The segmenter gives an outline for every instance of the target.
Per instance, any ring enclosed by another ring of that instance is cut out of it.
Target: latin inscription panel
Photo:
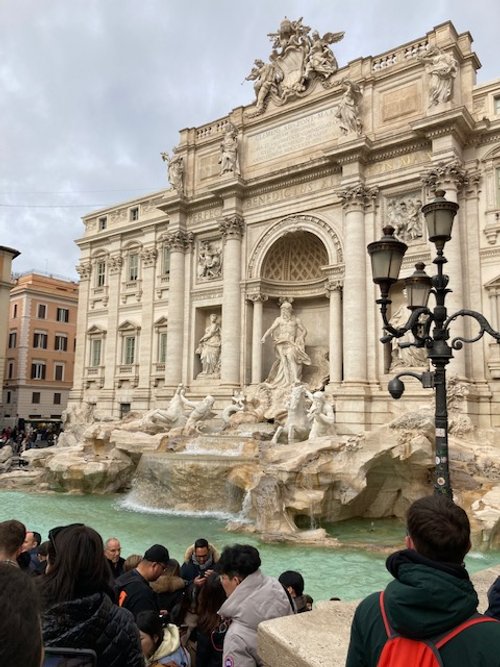
[[[310,114],[248,137],[246,142],[245,161],[247,165],[252,165],[267,161],[310,148],[314,145],[325,143],[340,135],[335,117],[336,107],[332,107],[315,113]]]

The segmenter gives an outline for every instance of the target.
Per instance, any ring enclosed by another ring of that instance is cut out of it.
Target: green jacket
[[[464,567],[455,565],[430,561],[411,549],[395,553],[387,559],[387,567],[395,579],[387,587],[385,593],[385,606],[390,624],[397,633],[414,639],[437,638],[445,634],[477,612],[478,597]],[[500,667],[500,623],[487,622],[470,627],[454,638],[441,649],[441,656],[445,667]],[[376,667],[379,658],[387,637],[380,610],[379,593],[374,593],[361,602],[357,609],[353,620],[346,667]]]

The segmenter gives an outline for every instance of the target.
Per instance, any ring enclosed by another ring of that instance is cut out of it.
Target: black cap
[[[160,544],[156,544],[147,549],[147,550],[144,554],[144,560],[151,562],[157,562],[167,566],[169,559],[169,553],[166,547]]]

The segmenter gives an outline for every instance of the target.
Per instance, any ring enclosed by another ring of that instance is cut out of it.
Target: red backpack
[[[396,633],[389,624],[384,604],[384,592],[382,591],[379,598],[380,608],[388,638],[384,646],[376,667],[444,667],[439,651],[445,644],[467,628],[478,623],[489,622],[497,622],[494,618],[478,615],[468,619],[443,636],[433,640],[428,639],[417,640],[404,637]]]

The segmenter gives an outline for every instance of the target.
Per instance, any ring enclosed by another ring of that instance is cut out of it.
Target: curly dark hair
[[[255,546],[236,544],[231,546],[226,546],[223,550],[220,559],[217,564],[219,572],[227,575],[231,577],[237,576],[243,578],[257,571],[261,565],[261,561],[259,553]]]

